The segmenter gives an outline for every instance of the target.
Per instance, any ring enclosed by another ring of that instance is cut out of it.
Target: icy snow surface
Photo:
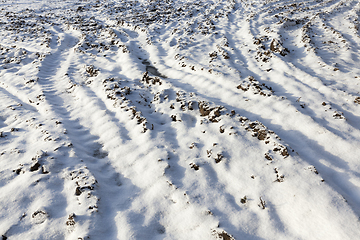
[[[73,1],[3,0],[0,4],[0,233],[3,239],[295,239],[360,239],[360,36],[359,29],[360,3],[356,0],[280,0],[208,0],[204,1],[170,0]]]

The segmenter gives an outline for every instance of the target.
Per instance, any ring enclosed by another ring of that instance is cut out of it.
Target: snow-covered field
[[[119,0],[109,1],[1,0],[0,5],[0,233],[4,239],[265,239],[360,239],[360,3],[356,0],[198,0]]]

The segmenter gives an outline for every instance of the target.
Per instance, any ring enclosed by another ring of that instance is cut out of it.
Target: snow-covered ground
[[[1,0],[0,7],[0,234],[5,239],[296,239],[360,239],[360,3],[356,0],[257,0],[149,0],[79,1]]]

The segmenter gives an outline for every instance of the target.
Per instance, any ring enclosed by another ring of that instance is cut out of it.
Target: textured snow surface
[[[295,0],[210,0],[204,1],[170,0],[72,1],[2,0],[0,6],[0,235],[4,239],[265,239],[360,239],[360,36],[359,29],[360,3],[356,0],[299,1]]]

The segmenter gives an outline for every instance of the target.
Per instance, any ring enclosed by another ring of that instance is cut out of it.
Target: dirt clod
[[[12,171],[19,175],[21,173],[22,169],[23,168],[19,168]]]
[[[282,150],[281,153],[282,156],[287,157],[289,156],[288,149],[286,148]]]
[[[211,111],[207,103],[203,102],[199,102],[198,105],[200,113],[201,116],[205,116],[209,115]]]
[[[194,163],[190,163],[190,167],[194,169],[195,171],[199,170],[199,165],[198,165]]]
[[[269,154],[268,153],[265,153],[265,158],[270,161],[274,160],[269,156]]]
[[[75,195],[78,196],[79,196],[83,193],[82,192],[80,187],[77,187],[75,191]]]
[[[36,171],[40,168],[41,165],[40,164],[37,160],[33,162],[30,168],[30,170],[31,172]]]
[[[75,222],[74,218],[76,217],[75,213],[71,213],[69,216],[67,222],[66,220],[66,225],[69,226],[74,226],[76,222]]]
[[[258,133],[257,138],[260,140],[265,140],[267,136],[267,134],[266,130],[259,130]]]
[[[91,65],[86,67],[86,71],[89,75],[90,77],[94,77],[98,75],[99,70],[94,68],[94,67],[95,66]]]
[[[219,129],[220,133],[224,133],[225,131],[224,127],[222,126],[221,125]]]
[[[224,240],[234,240],[234,238],[224,231],[221,233],[219,233],[219,237],[220,237]]]
[[[354,103],[360,104],[360,97],[356,97],[354,101]]]
[[[42,173],[44,174],[48,174],[49,172],[49,170],[47,166],[43,165],[42,168]]]
[[[220,161],[223,159],[223,155],[218,153],[216,157],[214,159],[216,163],[222,162]]]

